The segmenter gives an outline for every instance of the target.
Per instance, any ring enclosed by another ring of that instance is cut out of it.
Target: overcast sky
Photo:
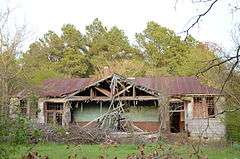
[[[7,5],[11,7],[17,8],[14,15],[15,19],[19,23],[26,23],[31,34],[31,36],[26,43],[25,48],[34,40],[40,37],[49,30],[59,32],[63,24],[69,23],[73,24],[83,32],[86,25],[90,24],[95,18],[99,18],[106,26],[110,27],[115,25],[124,30],[131,42],[133,42],[135,33],[141,32],[145,28],[148,21],[154,21],[173,30],[177,33],[179,33],[183,31],[187,25],[190,19],[205,9],[207,5],[202,5],[200,8],[198,4],[191,4],[192,0],[179,0],[175,9],[175,0],[9,0],[0,0],[0,5],[3,6]],[[208,41],[215,42],[225,47],[230,48],[232,43],[231,34],[231,30],[234,24],[240,21],[239,16],[232,16],[228,2],[232,0],[221,0],[204,19],[191,33],[196,38],[201,41]]]

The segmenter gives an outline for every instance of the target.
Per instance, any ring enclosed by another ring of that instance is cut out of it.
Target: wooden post
[[[208,106],[206,100],[206,96],[203,96],[202,99],[202,115],[201,116],[205,118],[208,117]]]
[[[94,93],[92,88],[90,88],[90,98],[93,99],[94,95]]]
[[[160,127],[160,131],[164,130],[168,130],[169,128],[169,119],[168,121],[169,115],[168,106],[165,105],[165,103],[162,103],[162,105],[160,100],[158,100],[159,111]]]
[[[133,86],[133,96],[134,100],[136,96],[136,89],[134,84]]]
[[[31,119],[31,112],[30,103],[29,99],[25,100],[27,101],[27,113],[26,114],[28,119]]]
[[[71,113],[70,108],[71,110],[71,106],[70,102],[67,101],[63,103],[63,108],[62,121],[62,125],[65,126],[69,126],[69,124],[71,121]]]
[[[53,112],[53,123],[56,124],[57,124],[56,119],[56,112]]]
[[[83,112],[83,103],[81,102],[80,112]]]
[[[100,101],[100,113],[102,113],[102,101]]]
[[[44,107],[45,103],[44,104],[44,99],[40,98],[39,97],[38,104],[38,108],[40,111],[38,114],[38,122],[40,123],[44,123],[46,119],[45,118],[44,113],[45,115],[44,109],[45,111]]]

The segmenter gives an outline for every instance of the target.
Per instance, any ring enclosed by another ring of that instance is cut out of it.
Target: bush
[[[35,128],[34,127],[30,120],[21,116],[18,116],[14,118],[11,118],[3,115],[1,116],[0,125],[0,141],[3,142],[8,142],[18,144],[24,144],[32,142],[38,142],[41,137],[41,131]]]
[[[239,142],[240,144],[240,122],[239,124],[240,118],[240,111],[235,111],[237,112],[231,112],[226,114],[226,125],[227,135],[227,139],[230,141]]]

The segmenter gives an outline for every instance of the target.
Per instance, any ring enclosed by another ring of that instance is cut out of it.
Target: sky
[[[0,0],[0,6],[7,6],[11,8],[15,8],[12,18],[18,25],[25,24],[27,25],[27,29],[30,33],[28,38],[25,42],[24,47],[26,50],[30,43],[36,40],[49,30],[52,30],[59,33],[63,24],[69,23],[73,24],[84,33],[85,26],[90,24],[95,18],[99,18],[107,27],[117,26],[125,32],[131,42],[134,43],[134,36],[135,34],[143,31],[148,21],[154,21],[165,27],[175,31],[178,35],[188,27],[194,19],[194,17],[205,10],[208,4],[192,3],[192,0],[177,0],[177,5],[175,0]],[[190,33],[198,40],[203,41],[213,42],[223,47],[228,49],[232,47],[232,29],[235,24],[240,21],[239,16],[235,15],[232,15],[230,8],[229,2],[235,0],[221,0],[204,18]]]

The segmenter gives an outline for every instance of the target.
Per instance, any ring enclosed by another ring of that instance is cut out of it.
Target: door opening
[[[184,131],[185,129],[185,123],[183,118],[184,116],[184,112],[171,112],[170,115],[170,132],[174,133],[178,133]]]
[[[180,132],[180,123],[179,125],[180,121],[180,112],[172,112],[174,113],[170,113],[170,130],[172,133],[176,133]]]

